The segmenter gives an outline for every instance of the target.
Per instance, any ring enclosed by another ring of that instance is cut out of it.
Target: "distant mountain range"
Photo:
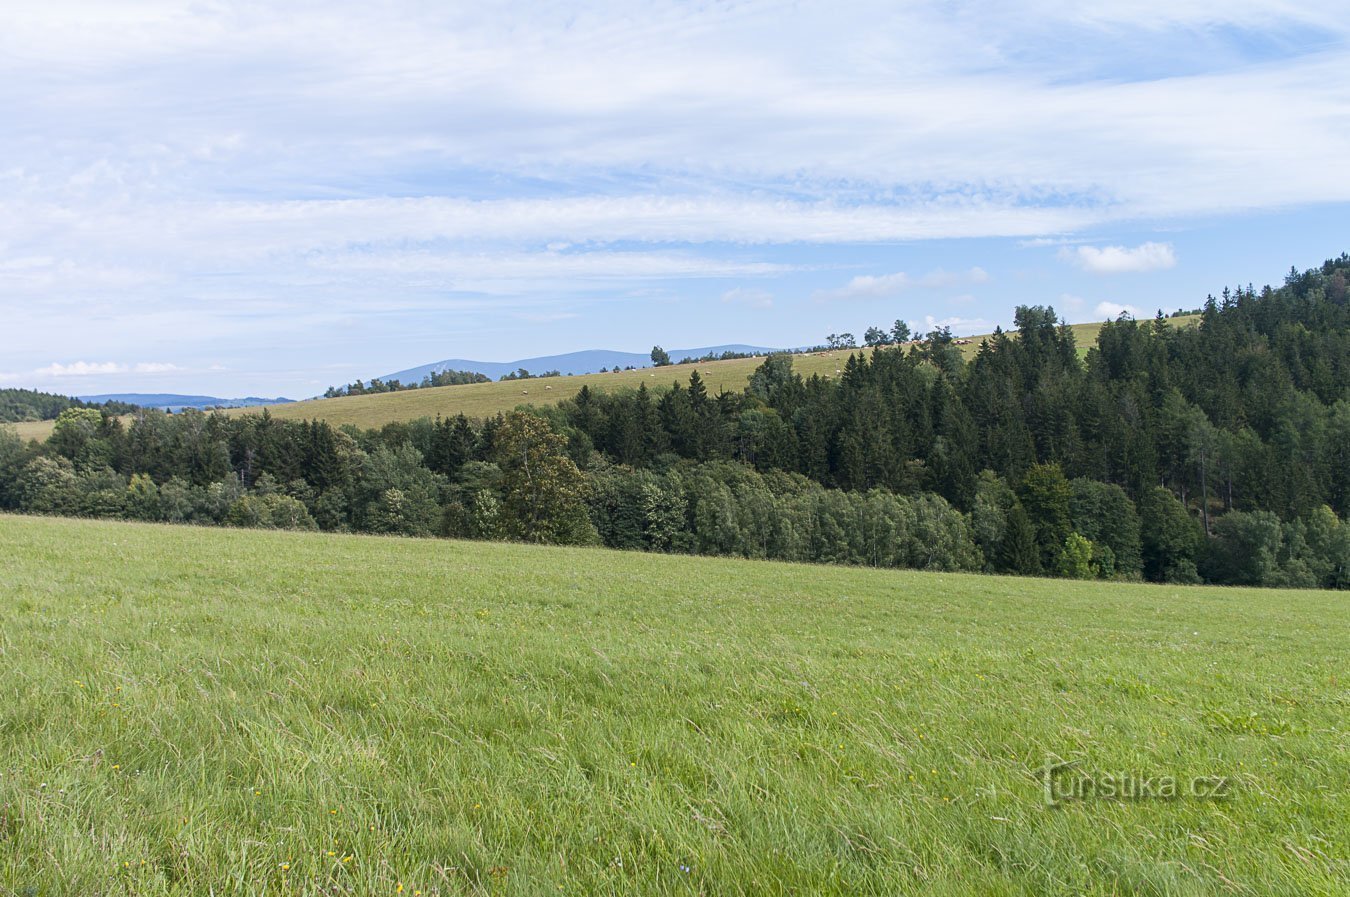
[[[398,380],[404,383],[420,382],[426,376],[448,370],[466,371],[480,373],[495,380],[504,375],[522,368],[535,375],[555,370],[565,375],[596,373],[602,368],[652,366],[650,354],[603,350],[586,350],[559,355],[536,357],[507,362],[487,362],[462,359],[449,359],[392,373],[379,378],[384,381]],[[707,355],[728,352],[747,354],[765,354],[780,350],[746,345],[735,344],[689,349],[667,349],[669,356],[675,364],[687,357],[699,358]]]
[[[133,404],[146,408],[177,412],[186,408],[205,409],[220,407],[231,408],[281,404],[295,401],[287,398],[262,398],[258,397],[228,398],[194,395],[125,393],[78,396],[82,401],[98,404],[111,400]]]

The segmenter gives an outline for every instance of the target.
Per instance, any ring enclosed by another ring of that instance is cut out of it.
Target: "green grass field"
[[[1343,594],[1123,585],[878,571],[514,545],[207,529],[0,516],[0,894],[1091,894],[1345,894],[1350,886],[1350,608]],[[1078,760],[1083,774],[1231,778],[1227,798],[1110,800],[1100,795],[1047,808],[1039,770],[1050,757]]]

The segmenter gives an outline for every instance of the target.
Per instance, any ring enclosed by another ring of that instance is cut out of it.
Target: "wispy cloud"
[[[157,374],[175,372],[184,370],[175,364],[156,362],[142,362],[131,364],[112,362],[98,362],[76,361],[68,364],[54,363],[31,371],[31,375],[38,378],[63,378],[86,377],[98,375],[131,373],[142,374]]]
[[[1112,246],[1101,247],[1083,246],[1061,249],[1058,255],[1061,259],[1092,273],[1104,274],[1148,272],[1173,268],[1178,263],[1174,247],[1170,243],[1146,242],[1136,247]]]
[[[1138,318],[1146,316],[1139,308],[1133,305],[1116,303],[1108,301],[1102,301],[1095,308],[1095,312],[1099,319],[1108,320],[1113,320],[1123,315],[1133,318]]]
[[[171,0],[118,4],[49,0],[8,9],[0,53],[0,314],[27,335],[6,366],[34,369],[54,357],[108,357],[238,345],[230,370],[266,366],[270,348],[300,332],[294,366],[319,365],[337,333],[367,331],[376,315],[389,342],[427,339],[434,310],[458,316],[441,337],[476,342],[526,315],[558,315],[560,299],[605,290],[633,298],[648,287],[681,298],[686,281],[727,280],[699,293],[708,304],[746,280],[776,297],[885,298],[913,289],[973,291],[979,269],[918,275],[888,273],[915,262],[871,255],[870,273],[832,287],[818,271],[857,262],[845,250],[951,238],[1011,238],[1064,247],[1065,258],[1088,272],[1160,270],[1177,264],[1171,244],[1071,248],[1070,242],[1117,224],[1350,201],[1350,24],[1334,4],[1259,0],[1113,0],[1078,6],[1035,0],[992,6],[973,16],[965,4],[710,4],[652,0],[636,15],[627,4],[428,4],[419,0],[274,4],[229,0],[188,6]],[[1230,140],[1234,121],[1262,122]]]
[[[812,297],[818,301],[826,301],[888,298],[899,294],[912,284],[912,279],[905,272],[898,272],[893,274],[876,276],[872,275],[860,275],[854,277],[844,285],[837,288],[816,291]]]
[[[910,289],[939,290],[958,286],[988,283],[990,277],[984,269],[977,266],[964,271],[951,272],[938,269],[916,278],[902,272],[884,275],[860,275],[854,277],[841,287],[816,291],[812,297],[818,301],[825,301],[890,298]],[[966,300],[970,297],[960,297]]]
[[[949,328],[958,336],[974,335],[992,330],[994,325],[990,321],[980,318],[968,318],[957,316],[951,316],[943,318],[928,315],[924,317],[925,329],[929,331],[945,327]]]
[[[771,308],[773,301],[773,294],[765,290],[754,288],[734,288],[723,293],[721,298],[723,303],[745,305],[752,308],[763,309]]]
[[[533,323],[554,323],[577,318],[579,314],[572,312],[516,312],[512,314],[515,318]]]

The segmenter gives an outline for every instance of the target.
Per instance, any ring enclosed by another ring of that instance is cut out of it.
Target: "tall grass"
[[[1350,877],[1346,669],[1350,615],[1343,594],[1119,585],[892,572],[505,545],[166,527],[0,516],[0,894],[1201,894],[1345,894]],[[1231,776],[1227,799],[1081,800],[1047,808],[1039,771],[1049,757],[1079,760],[1079,769],[1147,776]]]

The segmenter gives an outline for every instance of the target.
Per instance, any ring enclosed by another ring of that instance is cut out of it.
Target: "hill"
[[[18,893],[559,893],[1064,894],[1343,894],[1350,760],[1343,734],[1350,609],[1336,593],[1126,585],[893,572],[526,546],[191,528],[0,516],[4,676],[0,678],[0,882]],[[1076,784],[1112,776],[1137,776],[1156,791],[1113,799]],[[1042,769],[1054,757],[1075,761],[1053,793],[1082,795],[1048,810]],[[1179,784],[1175,799],[1155,793],[1167,776]],[[1224,796],[1190,792],[1224,779]]]
[[[351,424],[365,428],[426,417],[447,417],[462,413],[472,418],[489,417],[524,404],[550,405],[575,396],[583,386],[602,391],[631,388],[645,382],[649,389],[664,389],[677,382],[686,382],[694,369],[699,371],[711,393],[743,390],[763,358],[747,358],[598,374],[577,375],[526,381],[491,382],[326,399],[313,399],[266,406],[271,415],[281,420],[319,419],[336,426]],[[835,376],[849,354],[849,349],[830,352],[794,355],[794,370],[806,375]],[[1101,322],[1071,324],[1082,355],[1095,343]],[[15,424],[21,438],[42,440],[51,434],[52,421]],[[973,357],[985,335],[965,338],[961,347],[968,360]],[[1199,317],[1189,316],[1171,319],[1174,326],[1193,326]],[[259,407],[241,407],[228,410],[231,415],[257,413]],[[459,364],[453,360],[439,364]]]
[[[83,401],[95,404],[102,404],[108,402],[121,402],[135,405],[145,408],[177,412],[186,408],[206,409],[217,408],[251,407],[289,403],[294,400],[283,398],[265,398],[257,397],[231,398],[197,395],[122,393],[85,396],[78,397]]]
[[[392,421],[414,420],[421,417],[450,416],[460,413],[477,418],[488,417],[523,404],[548,405],[576,395],[583,386],[601,390],[633,388],[645,382],[649,389],[667,388],[675,382],[686,381],[695,369],[706,378],[710,391],[743,389],[754,369],[762,362],[762,357],[605,373],[459,385],[325,399],[315,399],[269,408],[269,413],[282,420],[323,419],[336,426],[349,423],[364,427],[376,427]],[[825,359],[801,357],[798,363],[833,372],[848,354],[840,351]],[[255,413],[257,409],[233,409],[230,414]]]
[[[495,380],[522,369],[536,375],[555,370],[566,376],[598,372],[602,369],[651,366],[652,362],[649,354],[604,350],[586,350],[564,354],[529,358],[508,362],[486,362],[462,359],[449,359],[404,370],[378,378],[384,381],[398,380],[404,383],[417,383],[430,374],[448,371],[464,371],[483,374]],[[776,350],[745,345],[724,345],[691,349],[673,349],[668,351],[673,360],[678,361],[687,358],[700,358],[710,355],[721,355],[728,352],[739,354],[767,354]]]
[[[353,424],[362,427],[377,427],[389,422],[459,414],[477,418],[488,417],[524,404],[549,405],[575,396],[584,385],[593,390],[635,389],[643,382],[651,389],[664,389],[677,382],[687,382],[691,373],[698,369],[710,393],[742,391],[763,358],[747,358],[598,374],[591,374],[534,380],[469,384],[398,392],[303,401],[268,409],[273,416],[282,419],[324,419],[334,426]],[[834,377],[850,354],[849,349],[826,352],[794,355],[794,370],[808,377],[813,374]],[[1094,344],[1102,323],[1098,322],[1071,325],[1082,354]],[[967,358],[972,358],[984,336],[966,337],[962,349]],[[1197,318],[1189,317],[1173,319],[1176,326],[1190,326]],[[671,351],[673,359],[682,355]]]

